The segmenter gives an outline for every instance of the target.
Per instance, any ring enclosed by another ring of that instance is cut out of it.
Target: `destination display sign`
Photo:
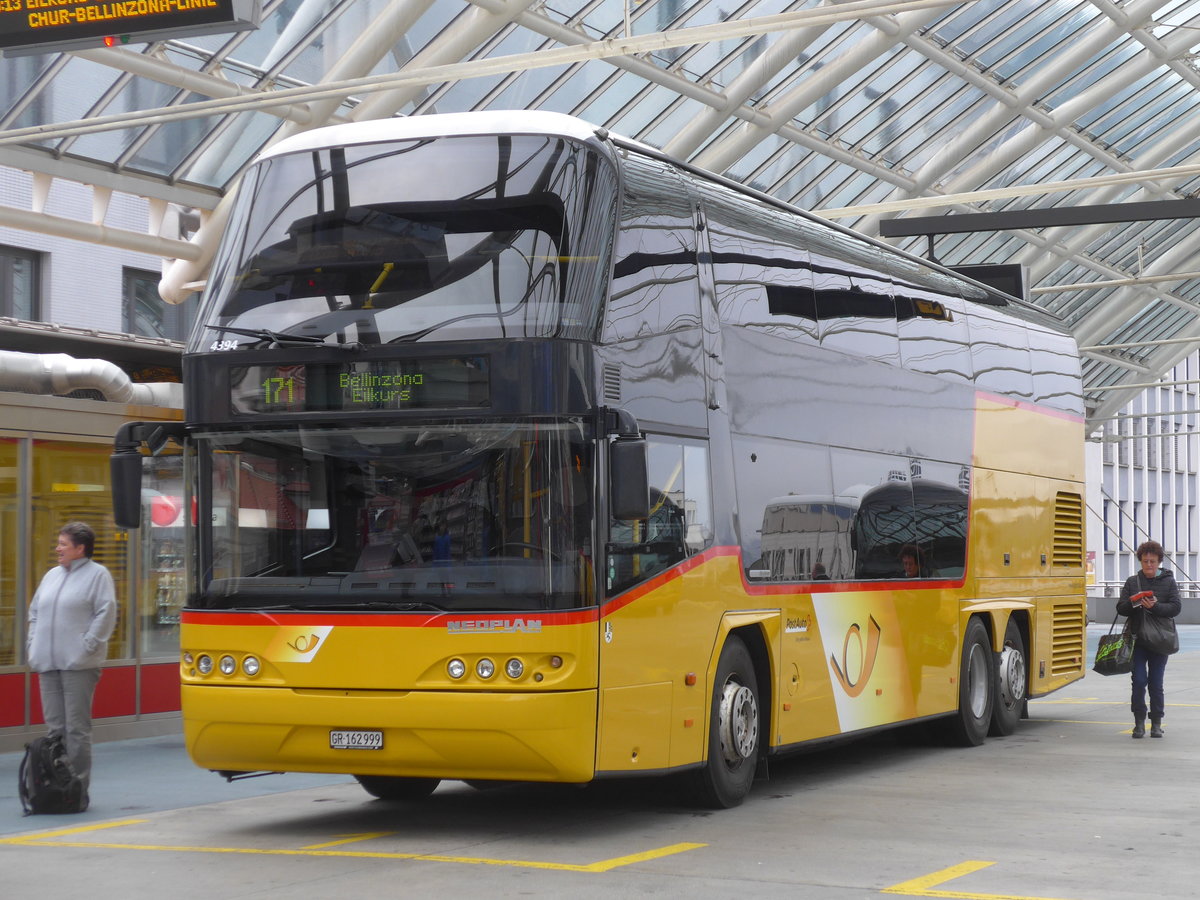
[[[233,367],[230,374],[232,412],[236,415],[260,415],[320,412],[396,411],[416,409],[486,407],[491,399],[486,357],[453,357],[333,363]]]
[[[106,43],[142,43],[158,39],[207,33],[240,31],[258,27],[262,0],[95,0],[0,0],[0,49],[7,56],[100,46]]]

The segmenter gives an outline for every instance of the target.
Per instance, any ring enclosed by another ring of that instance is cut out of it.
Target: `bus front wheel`
[[[996,678],[994,656],[986,628],[976,617],[968,622],[963,641],[958,684],[958,713],[945,723],[945,735],[949,743],[961,746],[978,746],[984,741],[991,723],[995,696]]]
[[[432,794],[441,781],[435,778],[426,778],[356,775],[354,777],[367,792],[378,799],[395,802],[413,801],[422,799]]]
[[[719,658],[710,706],[707,763],[697,774],[695,786],[701,802],[710,808],[729,808],[739,805],[748,793],[754,779],[759,749],[761,719],[757,681],[752,659],[743,641],[734,635],[726,641]]]
[[[1027,699],[1026,689],[1027,659],[1024,640],[1017,622],[1010,616],[1006,629],[1003,649],[996,659],[997,669],[997,685],[989,736],[1007,736],[1014,732],[1023,713]]]

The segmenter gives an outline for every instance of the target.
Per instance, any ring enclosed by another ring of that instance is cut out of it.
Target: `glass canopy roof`
[[[876,236],[885,218],[1194,199],[1200,190],[1200,0],[852,0],[821,3],[774,0],[371,0],[265,0],[257,31],[0,59],[0,164],[150,198],[163,255],[180,260],[163,281],[164,296],[177,301],[201,280],[223,219],[224,199],[256,152],[284,136],[330,122],[480,109],[535,108],[573,114]],[[1093,422],[1104,419],[1200,343],[1200,226],[1190,218],[944,234],[932,246],[943,264],[1020,263],[1030,268],[1031,300],[1061,317],[1083,346],[1087,402]],[[0,205],[0,224],[28,228],[30,211]],[[196,220],[187,248],[162,223]],[[894,244],[926,256],[925,237],[892,240]],[[105,228],[96,238],[121,245],[120,229]]]

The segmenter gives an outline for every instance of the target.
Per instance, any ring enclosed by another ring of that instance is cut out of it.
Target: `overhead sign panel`
[[[231,32],[256,28],[260,20],[261,0],[0,0],[0,50],[8,56],[97,47],[109,43],[139,43],[198,34]]]

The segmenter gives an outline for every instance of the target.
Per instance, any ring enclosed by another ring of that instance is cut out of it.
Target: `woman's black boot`
[[[1164,735],[1160,718],[1151,718],[1151,727],[1150,736],[1153,738],[1162,738]]]
[[[1145,735],[1144,719],[1136,719],[1132,731],[1132,737],[1135,739],[1142,739]]]

